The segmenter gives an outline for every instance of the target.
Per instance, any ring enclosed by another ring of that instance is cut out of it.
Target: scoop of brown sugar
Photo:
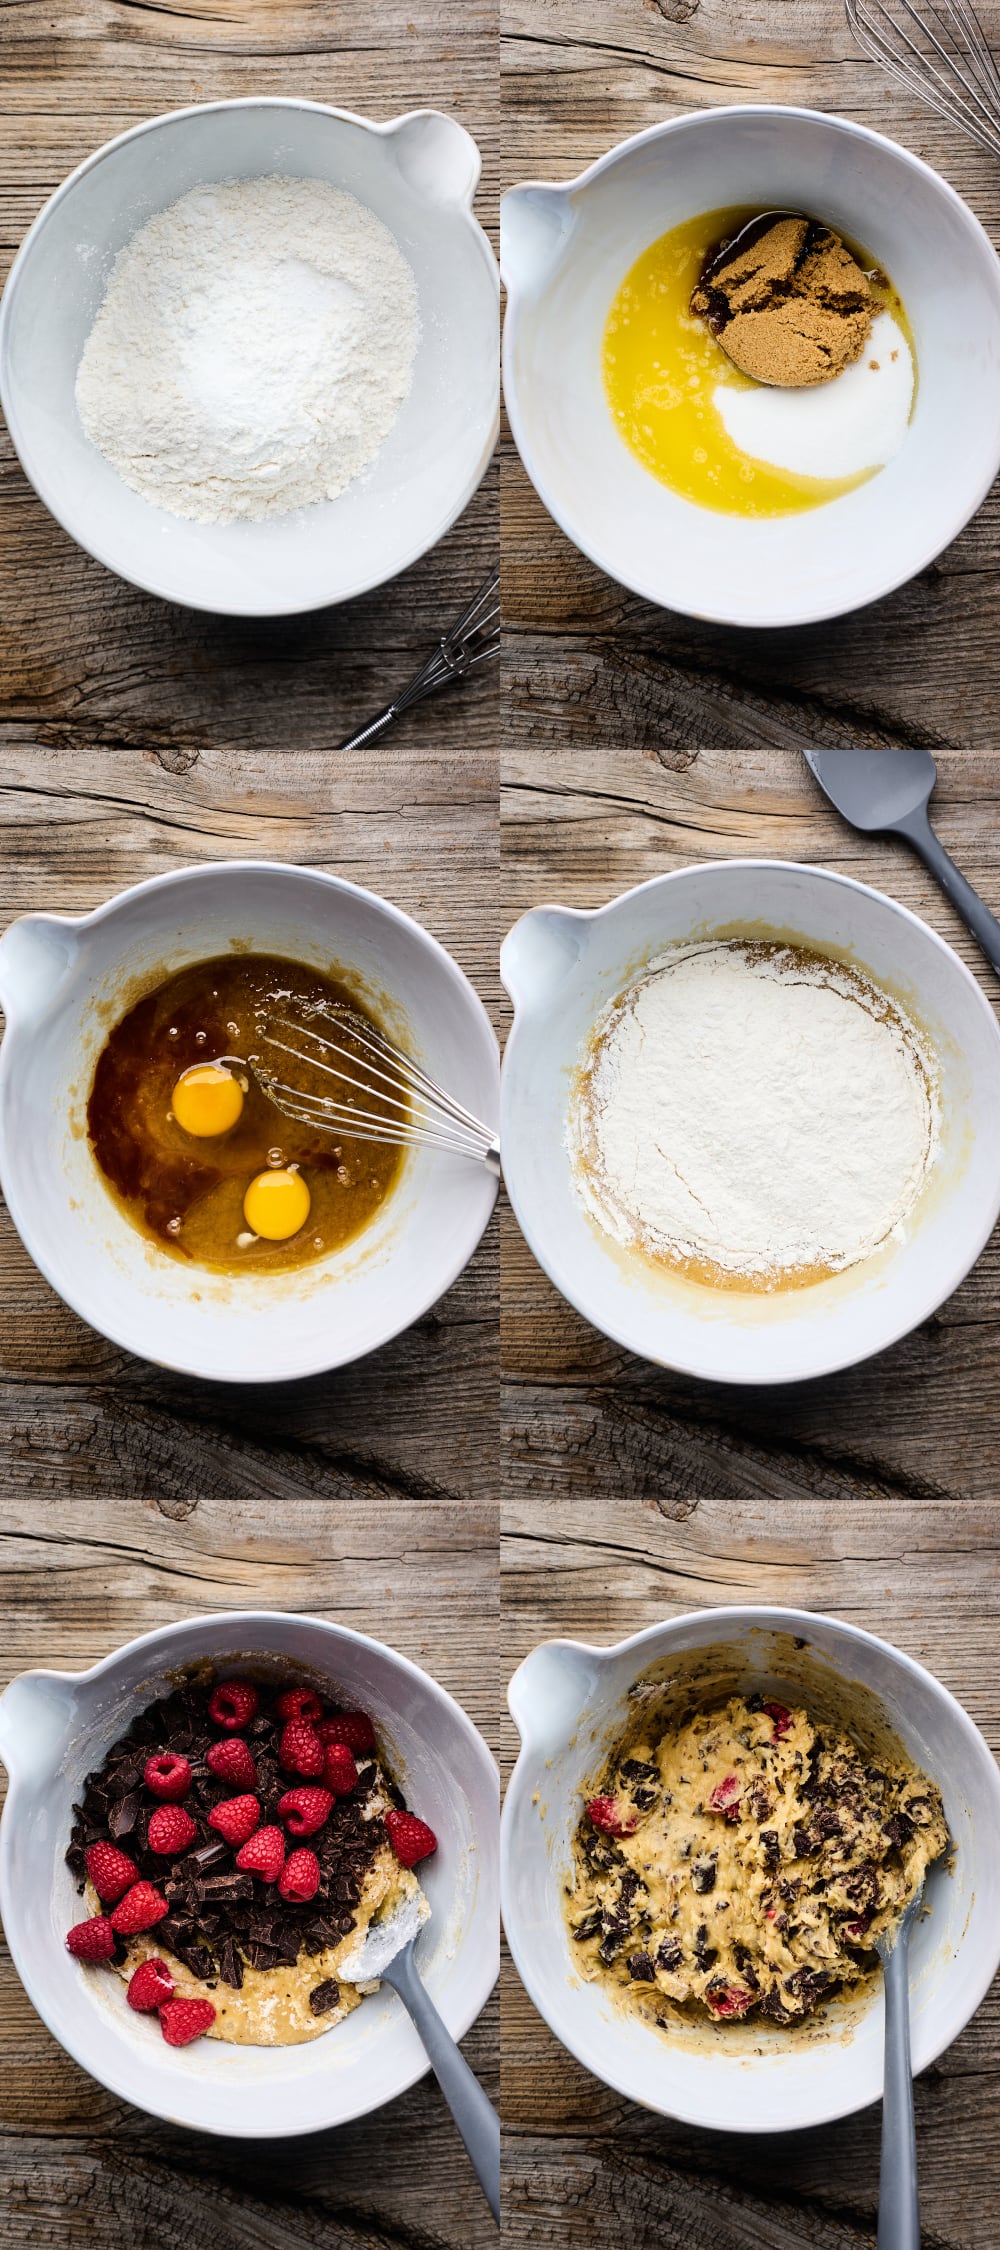
[[[739,370],[762,383],[778,387],[807,387],[831,380],[862,354],[870,332],[874,304],[868,278],[837,234],[800,214],[775,213],[753,220],[709,259],[691,299],[691,312],[705,320]]]

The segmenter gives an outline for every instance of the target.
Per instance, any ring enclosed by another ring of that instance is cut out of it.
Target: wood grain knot
[[[169,1494],[156,1494],[155,1503],[158,1510],[164,1517],[177,1522],[185,1521],[198,1507],[198,1498]]]
[[[700,0],[651,0],[651,3],[664,18],[673,24],[682,24],[688,22],[697,11],[700,5]]]

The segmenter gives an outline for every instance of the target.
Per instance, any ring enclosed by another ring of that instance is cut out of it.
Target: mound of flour
[[[595,1030],[569,1132],[579,1189],[593,1214],[614,1238],[658,1256],[764,1286],[857,1263],[900,1230],[920,1194],[939,1139],[935,1065],[921,1035],[902,1010],[861,973],[831,958],[772,942],[732,940],[678,946],[606,1009]]]
[[[392,427],[409,389],[418,333],[417,293],[413,274],[389,229],[354,197],[321,181],[273,175],[197,188],[147,222],[118,255],[79,366],[75,395],[86,434],[127,483],[144,498],[182,518],[215,523],[277,515],[338,494],[372,462]]]

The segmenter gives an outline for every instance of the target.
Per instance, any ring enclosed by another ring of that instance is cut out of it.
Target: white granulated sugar
[[[374,460],[408,395],[418,335],[417,291],[412,271],[388,228],[354,197],[323,182],[274,175],[198,188],[149,220],[120,253],[80,361],[75,395],[90,440],[137,493],[179,517],[215,523],[272,516],[336,496]]]
[[[876,315],[864,354],[830,381],[801,388],[718,385],[712,399],[731,441],[747,456],[789,472],[827,479],[848,478],[886,464],[902,447],[910,421],[915,381],[913,358],[906,337],[890,314],[884,311]]]
[[[661,958],[601,1016],[583,1072],[569,1132],[577,1185],[593,1215],[620,1242],[724,1278],[780,1287],[782,1277],[850,1267],[899,1232],[918,1199],[938,1144],[938,1104],[934,1063],[922,1036],[902,1010],[861,973],[827,957],[780,944],[735,940],[682,945]]]

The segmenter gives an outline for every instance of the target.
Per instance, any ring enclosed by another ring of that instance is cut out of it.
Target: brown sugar
[[[831,380],[862,355],[872,326],[873,300],[868,277],[834,231],[802,214],[774,212],[755,218],[709,257],[691,299],[691,313],[705,320],[736,367],[759,382],[778,387],[807,387]]]

